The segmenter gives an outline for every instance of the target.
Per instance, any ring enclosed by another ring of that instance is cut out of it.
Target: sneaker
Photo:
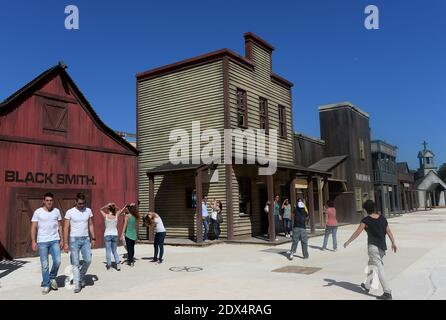
[[[50,285],[51,289],[57,291],[55,290],[59,290],[58,289],[57,281],[55,279],[51,279],[50,281]]]
[[[363,290],[367,293],[369,293],[370,289],[367,288],[364,283],[360,283],[362,284],[360,285]]]
[[[80,284],[81,288],[87,287],[86,286],[86,282],[83,278],[83,280],[81,280]]]
[[[163,260],[161,259],[159,260],[157,260],[159,261],[156,263],[161,264],[163,263]]]
[[[337,249],[332,250],[335,252],[337,252]]]
[[[119,271],[121,271],[121,268],[119,264],[116,265],[116,270]]]
[[[107,265],[106,266],[106,270],[109,271],[111,270],[111,266]]]
[[[304,256],[303,260],[304,259],[309,259],[309,256]]]
[[[79,293],[81,290],[81,288],[79,287],[75,287],[74,289],[74,293]]]
[[[294,254],[290,252],[289,256],[289,260],[293,260]]]
[[[279,240],[276,236],[275,241],[279,241]]]
[[[134,267],[134,262],[131,262],[130,266],[133,267]]]
[[[50,287],[44,287],[42,290],[42,294],[45,295],[49,293],[50,291]]]
[[[151,262],[157,262],[159,260],[155,258],[150,261]]]
[[[375,297],[379,300],[392,300],[392,295],[389,293],[384,292],[383,295]]]

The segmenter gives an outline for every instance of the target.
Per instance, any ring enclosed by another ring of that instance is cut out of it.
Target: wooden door
[[[67,210],[68,210],[74,206],[77,192],[83,191],[87,197],[87,206],[90,199],[89,192],[85,190],[59,190],[37,189],[18,189],[16,192],[16,209],[14,221],[15,225],[12,236],[13,241],[12,248],[13,257],[18,258],[38,256],[38,252],[33,252],[32,250],[30,233],[31,229],[31,219],[33,214],[36,209],[42,206],[43,202],[43,195],[47,192],[52,192],[55,197],[54,207],[59,209],[63,218]]]

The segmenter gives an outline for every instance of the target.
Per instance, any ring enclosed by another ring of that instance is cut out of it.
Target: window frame
[[[287,139],[287,128],[286,107],[283,105],[278,105],[278,112],[279,130],[279,137],[285,139]],[[281,114],[283,117],[283,119],[281,119]],[[282,131],[283,128],[283,133]]]
[[[248,128],[248,110],[247,95],[247,91],[243,89],[237,87],[236,92],[236,102],[237,122],[237,126],[241,128]],[[243,98],[242,102],[242,106],[239,102],[239,93],[241,93]],[[240,124],[239,119],[242,111],[243,115],[243,122],[244,123]]]

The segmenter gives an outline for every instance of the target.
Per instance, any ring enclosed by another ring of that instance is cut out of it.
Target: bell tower
[[[428,150],[427,147],[428,142],[424,141],[423,140],[422,146],[423,144],[423,150],[418,153],[419,162],[418,177],[422,177],[426,176],[429,172],[429,171],[433,171],[437,174],[437,168],[434,163],[434,158],[435,156],[432,151]]]

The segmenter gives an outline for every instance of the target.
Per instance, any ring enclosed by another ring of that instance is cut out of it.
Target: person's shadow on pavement
[[[364,289],[362,289],[360,285],[344,281],[337,281],[333,279],[323,279],[328,283],[323,286],[325,287],[329,287],[334,285],[354,292],[363,294],[372,297],[376,297],[376,295],[373,295],[364,291]]]

